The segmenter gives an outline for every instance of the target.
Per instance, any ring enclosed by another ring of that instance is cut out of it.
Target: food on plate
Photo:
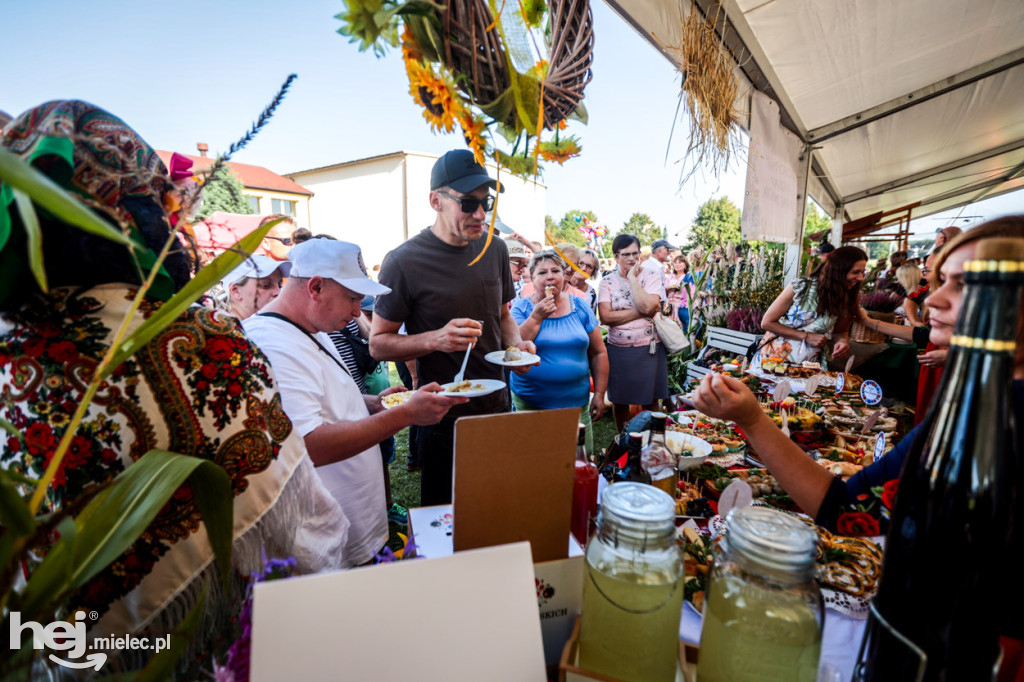
[[[712,561],[712,541],[692,528],[688,527],[682,529],[682,537],[678,538],[683,552],[684,572],[684,599],[692,604],[698,612],[702,612],[705,598],[707,578]]]
[[[677,426],[671,428],[676,431],[693,435],[704,440],[710,444],[713,450],[712,455],[719,455],[728,452],[738,452],[746,446],[746,441],[726,422],[705,417],[694,421],[693,425]]]
[[[704,484],[706,491],[711,499],[717,500],[728,485],[737,478],[744,480],[751,486],[753,497],[773,506],[784,509],[791,510],[796,508],[795,504],[791,498],[766,469],[748,469],[735,471],[725,471],[723,475],[713,480],[705,480]]]
[[[782,409],[786,411],[788,418],[788,425],[791,431],[804,431],[813,429],[823,419],[805,407],[798,407],[794,398],[788,398],[781,402],[775,401],[767,403],[762,403],[762,407],[777,426],[782,426]]]
[[[402,392],[398,392],[387,395],[381,398],[382,405],[386,408],[390,409],[402,404],[409,400],[413,396],[413,391],[404,391]]]
[[[503,357],[503,361],[508,362],[512,362],[519,361],[523,359],[522,352],[520,349],[514,346],[511,346],[506,349]]]
[[[840,476],[845,480],[856,473],[860,471],[864,466],[846,461],[833,461],[829,459],[822,458],[817,460],[818,464],[822,466],[832,474]]]
[[[859,597],[866,597],[874,592],[881,571],[882,553],[878,545],[867,539],[834,535],[815,525],[818,534],[817,579],[823,586]]]
[[[707,498],[701,495],[700,489],[697,485],[681,480],[679,484],[676,500],[676,516],[687,516],[701,518],[710,518],[716,514],[708,502]]]
[[[485,390],[485,386],[481,384],[475,384],[468,380],[466,380],[447,388],[445,392],[450,393],[470,392],[480,390]]]

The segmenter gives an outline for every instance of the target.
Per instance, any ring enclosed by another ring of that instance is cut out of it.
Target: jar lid
[[[646,544],[653,541],[658,542],[667,538],[674,538],[675,520],[675,502],[671,496],[656,487],[644,483],[628,482],[618,482],[607,487],[602,494],[598,520],[598,524],[603,532],[616,537],[616,542],[623,540],[632,544]]]
[[[802,571],[812,566],[816,555],[817,535],[813,527],[783,512],[763,507],[745,507],[733,509],[726,518],[725,539],[729,548],[748,560],[768,570],[785,572]]]
[[[675,520],[675,502],[670,495],[659,489],[647,484],[632,482],[619,482],[607,487],[602,495],[601,504],[603,509],[612,513],[624,520],[658,524]]]

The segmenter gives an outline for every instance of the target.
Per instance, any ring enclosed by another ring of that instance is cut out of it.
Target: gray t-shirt
[[[487,236],[461,247],[449,245],[437,237],[428,228],[389,253],[384,259],[378,278],[380,283],[391,288],[391,293],[377,296],[373,313],[392,322],[404,322],[408,333],[413,335],[441,328],[453,318],[468,318],[483,321],[483,333],[470,355],[465,374],[466,379],[504,379],[503,367],[484,361],[484,355],[502,349],[500,321],[502,309],[515,295],[507,247],[503,240],[494,237],[482,259],[473,266],[468,266],[483,249]],[[417,359],[417,371],[421,385],[434,381],[443,384],[451,381],[461,366],[464,352],[449,353],[433,352]],[[506,391],[499,391],[453,408],[447,417],[503,412],[509,409]]]

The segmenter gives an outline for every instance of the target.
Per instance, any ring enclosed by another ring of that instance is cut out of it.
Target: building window
[[[280,214],[292,217],[294,217],[296,213],[296,201],[283,200],[274,198],[276,199],[272,199],[272,214]]]
[[[260,214],[260,197],[251,195],[246,195],[251,209],[254,214]]]

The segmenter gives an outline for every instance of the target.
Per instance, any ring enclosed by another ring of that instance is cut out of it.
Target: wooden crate
[[[622,680],[586,670],[578,666],[580,618],[578,616],[570,638],[566,643],[559,666],[558,682],[622,682]],[[698,649],[680,641],[679,648],[679,665],[676,673],[675,682],[696,682],[696,665]]]

